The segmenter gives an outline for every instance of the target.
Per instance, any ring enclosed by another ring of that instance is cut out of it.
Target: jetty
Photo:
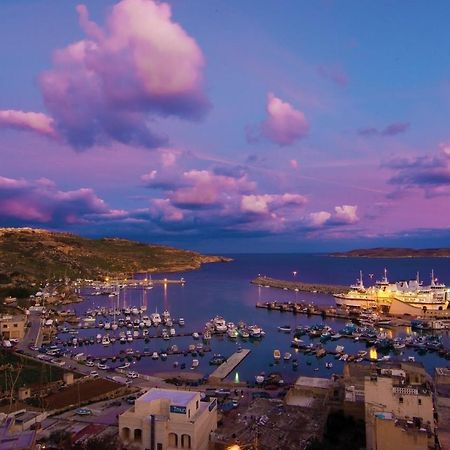
[[[227,376],[250,354],[251,350],[249,349],[242,349],[240,352],[236,352],[232,355],[213,372],[209,377],[209,382],[216,382],[221,381]]]
[[[292,281],[277,279],[265,276],[259,276],[250,282],[259,286],[268,287],[287,290],[317,293],[330,295],[348,292],[348,286],[313,283],[307,283],[293,280]]]

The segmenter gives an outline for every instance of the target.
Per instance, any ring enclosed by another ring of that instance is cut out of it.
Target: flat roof
[[[172,404],[176,405],[185,406],[196,397],[200,393],[193,391],[188,391],[172,390],[156,388],[153,388],[143,395],[136,400],[142,402],[150,402],[155,400],[166,399],[170,400]]]
[[[310,377],[300,376],[297,380],[295,384],[297,386],[301,386],[312,387],[316,388],[329,389],[330,387],[333,383],[330,379],[326,378]]]

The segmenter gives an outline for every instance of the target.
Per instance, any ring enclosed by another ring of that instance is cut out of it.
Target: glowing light
[[[378,356],[377,351],[375,347],[373,347],[369,349],[369,358],[372,360],[377,360],[378,358]]]
[[[233,445],[229,447],[227,447],[227,450],[241,450],[241,447],[239,445],[235,444],[236,445]]]
[[[294,271],[292,272],[294,277],[295,276],[297,275],[297,271]]]
[[[236,372],[234,382],[236,383],[240,383],[239,375],[238,372]]]

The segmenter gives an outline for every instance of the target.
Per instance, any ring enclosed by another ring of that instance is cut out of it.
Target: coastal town
[[[0,0],[0,450],[450,450],[450,1],[272,0],[76,0]]]
[[[261,342],[270,342],[273,331],[254,324],[234,323],[217,316],[207,321],[201,329],[193,330],[183,317],[173,317],[168,310],[149,312],[143,302],[133,303],[154,289],[176,286],[188,288],[185,278],[151,276],[147,273],[132,279],[80,280],[61,280],[43,285],[27,300],[27,308],[19,306],[16,298],[4,298],[4,306],[9,311],[0,318],[3,396],[0,448],[38,449],[102,448],[113,443],[118,448],[142,449],[179,448],[206,449],[251,448],[257,449],[292,448],[297,449],[337,448],[351,436],[356,448],[380,449],[386,441],[414,449],[448,448],[450,440],[450,372],[446,360],[450,360],[450,350],[441,338],[448,328],[447,318],[393,314],[366,308],[321,307],[310,303],[276,301],[256,303],[255,307],[284,316],[304,316],[314,321],[313,325],[278,325],[275,332],[290,344],[290,351],[273,350],[272,373],[258,373],[248,381],[229,377],[244,360],[252,358],[252,349]],[[430,352],[442,362],[429,374],[420,359]],[[288,286],[292,293],[299,288],[279,282],[275,288],[256,284],[254,289],[267,288],[273,296]],[[235,351],[226,355],[216,354],[216,343],[225,339]],[[302,365],[318,371],[322,360],[327,371],[308,376],[303,374]],[[392,330],[407,327],[412,332],[402,337],[392,337]],[[80,316],[72,305],[90,304],[88,298],[98,306],[85,308]],[[345,324],[340,330],[329,326],[327,319],[337,319]],[[309,290],[321,290],[321,284],[313,284]]]

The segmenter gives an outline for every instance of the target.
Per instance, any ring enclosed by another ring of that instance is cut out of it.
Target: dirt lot
[[[81,404],[95,398],[124,387],[120,384],[112,381],[101,379],[93,379],[74,384],[64,388],[60,391],[45,398],[44,403],[46,409],[58,409],[73,405]]]
[[[315,436],[320,438],[327,413],[326,409],[320,408],[316,405],[309,408],[304,408],[284,405],[283,401],[274,399],[256,399],[246,408],[234,410],[229,413],[223,415],[223,425],[216,431],[217,441],[227,445],[237,444],[250,446],[257,441],[259,450],[289,449],[294,450],[301,450],[305,448],[309,439]]]

